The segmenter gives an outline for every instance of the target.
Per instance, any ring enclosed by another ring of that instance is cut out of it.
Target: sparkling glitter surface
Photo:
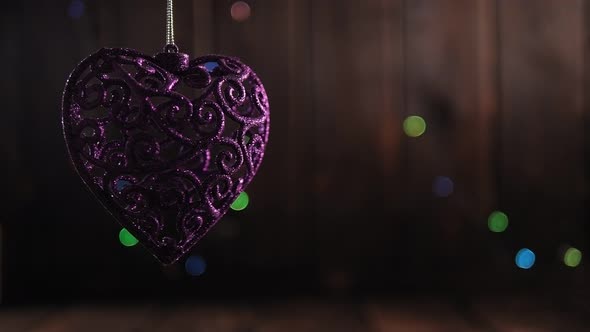
[[[128,49],[102,49],[81,62],[73,71],[64,90],[62,116],[64,135],[70,156],[81,178],[112,215],[164,264],[173,263],[189,251],[227,211],[232,203],[251,181],[260,166],[268,139],[270,119],[268,99],[260,80],[250,68],[235,58],[215,55],[201,57],[190,61],[182,54],[150,57]]]

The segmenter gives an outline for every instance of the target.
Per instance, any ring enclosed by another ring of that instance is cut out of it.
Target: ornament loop
[[[166,51],[155,55],[155,58],[158,64],[167,70],[173,73],[177,74],[183,72],[187,70],[189,65],[189,56],[186,54],[178,52],[178,48],[174,45],[166,45],[169,46],[174,46],[176,50],[175,52]]]
[[[179,49],[177,45],[173,44],[167,44],[164,48],[164,52],[167,53],[178,53],[179,51]]]

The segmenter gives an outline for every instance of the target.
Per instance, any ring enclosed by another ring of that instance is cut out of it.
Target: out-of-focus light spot
[[[83,1],[77,0],[72,0],[68,7],[68,15],[72,18],[77,19],[81,17],[84,13],[85,9],[85,5]]]
[[[118,179],[120,180],[117,180],[115,185],[115,189],[120,192],[121,191],[128,186],[131,185],[131,182],[127,180],[122,179]]]
[[[575,248],[571,247],[566,250],[566,251],[563,259],[566,266],[571,267],[576,267],[581,263],[582,257],[582,252]]]
[[[535,256],[534,252],[527,248],[523,248],[518,251],[515,257],[515,262],[518,267],[522,269],[529,269],[534,265],[536,257]]]
[[[239,211],[243,210],[248,206],[249,202],[249,197],[247,193],[245,192],[241,192],[234,202],[230,205],[231,210]]]
[[[251,13],[251,9],[250,7],[246,2],[242,1],[238,1],[232,4],[230,12],[233,19],[238,22],[242,22],[246,20],[250,17]]]
[[[130,247],[134,246],[139,242],[137,238],[130,233],[126,228],[123,228],[119,233],[119,240],[121,244],[127,247]]]
[[[205,272],[206,268],[206,263],[204,259],[200,256],[193,255],[188,258],[185,263],[185,268],[187,273],[192,276],[199,276],[203,274]]]
[[[508,222],[508,218],[506,214],[500,211],[493,211],[488,218],[488,227],[490,231],[498,233],[505,231],[508,226],[509,220]]]
[[[220,65],[216,62],[212,61],[213,62],[206,62],[204,65],[204,66],[208,72],[212,72]]]
[[[424,134],[426,130],[426,122],[422,117],[413,115],[415,116],[409,116],[404,120],[403,125],[403,129],[406,134],[410,137],[418,137]]]
[[[453,192],[454,188],[454,184],[452,180],[448,177],[442,176],[436,176],[433,182],[433,191],[436,196],[441,197],[446,197],[450,196]]]

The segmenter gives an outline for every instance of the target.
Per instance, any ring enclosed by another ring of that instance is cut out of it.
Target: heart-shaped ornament
[[[261,163],[268,138],[270,121],[268,100],[263,86],[254,72],[236,58],[216,55],[203,56],[189,61],[188,55],[181,53],[176,49],[167,47],[166,51],[153,57],[128,49],[104,48],[82,61],[74,70],[67,81],[63,96],[62,115],[64,136],[70,156],[80,177],[109,212],[164,264],[173,263],[188,252],[228,210],[231,204],[252,180]]]

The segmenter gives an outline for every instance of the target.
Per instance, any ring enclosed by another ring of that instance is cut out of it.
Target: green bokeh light
[[[249,202],[249,197],[247,193],[245,192],[241,192],[234,202],[232,203],[230,207],[232,210],[239,211],[243,210],[248,206]]]
[[[501,232],[505,231],[508,226],[509,220],[508,222],[508,218],[506,214],[500,211],[493,211],[488,218],[488,227],[490,231],[498,233]]]
[[[127,229],[123,228],[119,233],[119,240],[121,244],[127,247],[131,247],[136,245],[139,242]]]
[[[403,125],[403,129],[406,134],[411,137],[418,137],[424,134],[426,130],[426,122],[422,117],[413,115],[415,116],[409,116],[404,120]]]
[[[564,255],[564,262],[566,266],[571,267],[576,267],[581,263],[582,257],[582,252],[575,248],[571,247],[569,248],[568,248]]]

